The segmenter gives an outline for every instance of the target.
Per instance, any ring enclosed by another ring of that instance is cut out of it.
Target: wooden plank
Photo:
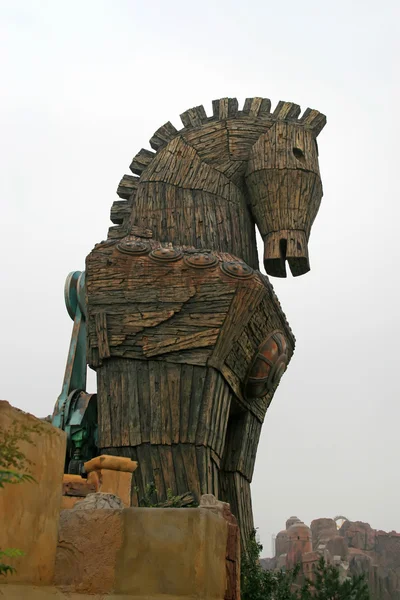
[[[194,444],[185,444],[180,446],[182,459],[183,461],[186,477],[188,484],[188,491],[192,493],[195,497],[198,502],[200,498],[201,493],[198,470],[197,467],[196,452]]]
[[[160,390],[160,370],[163,366],[155,361],[153,361],[149,366],[149,381],[150,397],[149,399],[151,412],[150,431],[150,440],[151,444],[162,444],[162,414]]]
[[[109,395],[108,389],[110,383],[110,379],[108,375],[108,369],[103,368],[99,371],[99,375],[97,379],[97,393],[98,415],[98,421],[99,447],[104,448],[112,446],[111,419]]]
[[[131,407],[131,399],[129,396],[129,380],[131,372],[130,370],[131,366],[127,361],[119,361],[118,365],[118,380],[116,377],[114,382],[118,383],[118,387],[116,387],[114,401],[114,408],[117,404],[119,409],[115,412],[119,417],[119,426],[116,425],[115,430],[113,433],[113,445],[126,447],[130,445],[130,425],[132,417],[130,409]],[[135,417],[138,417],[136,408],[136,413]]]
[[[157,492],[157,500],[158,502],[162,501],[167,498],[167,492],[164,479],[158,445],[150,445],[149,450],[151,461],[152,471],[155,485]]]
[[[153,357],[171,352],[175,352],[194,348],[211,347],[215,342],[219,333],[219,329],[215,328],[211,328],[194,334],[184,335],[172,337],[168,337],[159,341],[149,341],[143,345],[143,352],[146,357]]]
[[[128,409],[126,417],[126,425],[125,425],[129,432],[129,446],[136,446],[142,444],[141,425],[141,420],[138,381],[138,377],[139,361],[126,361],[124,363],[127,381],[126,392],[127,405]]]
[[[200,492],[202,494],[212,493],[208,485],[208,479],[207,475],[208,465],[207,452],[207,448],[203,446],[195,446],[196,457],[196,461],[198,473]]]
[[[141,474],[139,477],[135,477],[135,473],[139,470],[138,469],[132,474],[131,493],[131,506],[135,506],[135,507],[139,506],[139,498],[144,496],[144,492],[143,486],[141,488],[142,483],[142,479]],[[129,447],[131,448],[124,449],[132,460],[138,462],[137,453],[137,449],[134,447]]]
[[[193,369],[192,385],[191,389],[190,406],[190,410],[188,426],[188,441],[191,443],[199,443],[199,436],[197,436],[197,430],[199,423],[199,419],[202,419],[204,389],[205,385],[206,377],[208,377],[208,370],[203,367],[194,366]]]
[[[124,426],[123,419],[123,406],[121,402],[122,395],[121,372],[117,361],[113,361],[110,366],[112,371],[109,375],[109,382],[108,399],[110,407],[110,416],[112,436],[111,443],[112,446],[122,446],[123,426]]]
[[[138,396],[140,411],[140,426],[142,443],[150,442],[151,420],[150,388],[149,373],[149,363],[146,361],[138,361],[136,369],[137,377],[137,382]]]
[[[172,441],[172,423],[168,381],[168,366],[164,361],[158,363],[159,377],[159,394],[161,409],[161,443],[171,445]]]
[[[232,393],[229,387],[223,378],[221,374],[217,374],[220,380],[220,389],[219,394],[218,409],[215,426],[215,436],[212,447],[220,458],[222,455],[225,441],[227,425],[231,402],[231,397]]]
[[[189,439],[190,412],[192,384],[194,369],[193,365],[183,364],[181,369],[180,392],[180,437],[179,441],[182,443],[187,443]]]
[[[178,443],[180,438],[180,413],[181,407],[180,388],[182,367],[179,365],[171,363],[166,363],[165,367],[167,372],[168,388],[168,394],[171,417],[171,443]]]
[[[185,468],[181,450],[184,445],[180,444],[178,445],[174,445],[171,447],[172,453],[172,457],[174,466],[174,470],[176,481],[176,485],[177,493],[184,493],[189,491],[189,485],[187,480]]]
[[[207,368],[205,375],[204,384],[202,390],[202,397],[197,400],[200,407],[198,411],[195,413],[197,418],[193,417],[192,422],[194,439],[197,445],[205,445],[209,444],[212,438],[215,424],[212,419],[215,408],[215,397],[216,385],[218,378],[218,373],[213,369]],[[194,405],[194,397],[192,393],[192,402]]]
[[[163,445],[158,447],[163,478],[165,487],[167,494],[169,489],[173,493],[171,494],[176,495],[184,493],[180,490],[178,490],[177,481],[176,481],[174,464],[172,452],[172,447],[169,445]]]
[[[100,312],[95,315],[95,322],[99,355],[101,359],[110,357],[110,350],[108,341],[107,324],[107,317],[106,312]]]

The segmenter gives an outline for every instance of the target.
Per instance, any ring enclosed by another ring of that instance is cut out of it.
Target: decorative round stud
[[[117,249],[121,252],[126,254],[139,255],[145,254],[149,252],[149,247],[146,243],[139,241],[133,240],[123,241],[117,244]]]
[[[278,385],[281,378],[286,369],[289,359],[289,349],[287,341],[283,333],[278,330],[266,338],[259,348],[250,368],[245,387],[245,395],[248,397],[259,398],[264,396]]]
[[[246,264],[241,262],[231,261],[226,261],[221,264],[221,270],[227,275],[231,277],[240,278],[248,278],[252,276],[254,272],[253,269]]]
[[[212,254],[204,253],[194,253],[196,254],[191,254],[184,257],[184,260],[187,265],[193,268],[197,268],[201,269],[213,267],[218,264],[218,260],[216,256]]]
[[[167,262],[176,261],[182,258],[182,252],[176,249],[172,248],[165,248],[161,247],[152,251],[149,256],[152,259],[159,262]]]

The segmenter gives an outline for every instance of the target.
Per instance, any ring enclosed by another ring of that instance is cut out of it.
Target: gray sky
[[[267,96],[275,105],[281,99],[325,112],[329,122],[319,137],[320,163],[325,194],[310,239],[311,272],[302,278],[272,281],[297,339],[296,352],[265,419],[252,487],[255,518],[267,556],[270,550],[272,533],[277,533],[292,513],[308,522],[317,517],[345,514],[349,518],[369,521],[376,528],[400,531],[398,458],[400,410],[397,378],[400,296],[398,270],[400,256],[398,187],[399,155],[399,37],[400,5],[399,1],[339,0],[288,0],[284,2],[221,0],[212,2],[111,0],[0,0],[1,130],[1,293],[0,397],[38,416],[49,414],[60,391],[72,325],[64,307],[63,286],[68,271],[84,269],[84,259],[95,243],[106,238],[110,209],[120,177],[127,172],[132,157],[167,119],[180,128],[179,113],[202,102],[210,115],[213,98]],[[88,391],[95,391],[94,376],[89,377]]]

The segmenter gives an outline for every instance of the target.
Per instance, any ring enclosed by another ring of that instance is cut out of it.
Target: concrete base
[[[227,584],[226,559],[229,525],[223,517],[207,508],[167,509],[128,508],[124,509],[64,510],[60,516],[59,544],[57,555],[54,583],[65,592],[98,594],[115,593],[120,597],[126,596],[133,600],[168,600],[204,599],[211,600],[224,600]]]
[[[29,465],[36,482],[5,486],[0,495],[0,548],[20,548],[26,555],[9,562],[18,570],[0,581],[0,599],[19,600],[102,600],[106,598],[120,600],[240,600],[240,555],[239,528],[227,504],[217,501],[213,495],[203,495],[199,508],[125,508],[120,498],[108,493],[93,493],[70,509],[60,511],[65,451],[65,433],[0,401],[0,426],[3,431],[15,431],[16,426],[32,430],[32,443],[21,442],[20,449],[31,461]],[[127,472],[115,457],[98,457],[99,468],[95,469],[99,484],[118,489],[122,495],[128,497],[132,467]]]
[[[83,502],[72,509],[62,511],[60,517],[59,540],[53,586],[17,585],[12,575],[0,583],[0,599],[21,600],[28,598],[35,600],[82,600],[86,598],[94,600],[112,599],[123,600],[240,600],[240,547],[238,526],[227,505],[218,501],[212,496],[203,496],[201,507],[189,509],[122,508],[122,501],[119,508],[85,508],[93,506],[93,502]],[[87,498],[99,499],[98,505],[105,505],[104,498],[107,494],[93,494]]]

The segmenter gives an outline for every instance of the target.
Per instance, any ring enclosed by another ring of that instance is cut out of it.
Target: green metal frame
[[[82,463],[97,454],[97,399],[96,394],[87,394],[85,390],[87,375],[86,346],[86,314],[85,291],[85,272],[75,271],[69,274],[66,280],[64,291],[65,302],[68,313],[74,322],[62,389],[55,406],[52,418],[53,425],[65,431],[67,435],[67,446],[66,469],[70,472],[80,471]]]

